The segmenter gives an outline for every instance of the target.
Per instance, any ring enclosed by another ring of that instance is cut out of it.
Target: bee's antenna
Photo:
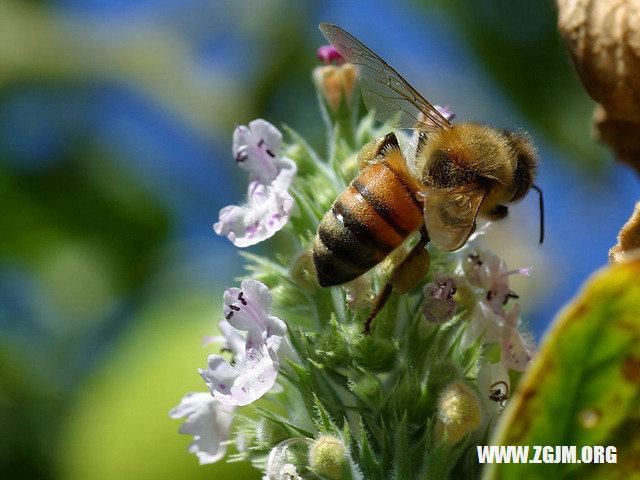
[[[539,243],[542,244],[544,240],[545,233],[544,224],[544,207],[543,194],[542,189],[538,186],[534,184],[532,187],[534,189],[538,192],[539,196],[540,223],[540,234]]]

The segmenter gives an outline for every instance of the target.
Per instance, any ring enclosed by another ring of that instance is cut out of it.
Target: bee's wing
[[[475,221],[481,204],[488,192],[486,188],[474,183],[454,189],[429,189],[423,193],[425,204],[424,217],[427,230],[431,241],[438,247],[451,251],[457,250],[464,245],[475,229]]]
[[[375,118],[383,123],[395,128],[404,128],[422,130],[447,129],[451,128],[451,124],[405,80],[391,67],[383,60],[350,34],[339,27],[326,23],[321,23],[319,27],[324,36],[336,49],[345,60],[355,65],[360,79],[362,94],[366,105],[369,110],[375,112]]]

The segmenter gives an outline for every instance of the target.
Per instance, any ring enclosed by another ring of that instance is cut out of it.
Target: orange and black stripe
[[[400,161],[404,161],[399,150],[394,149],[385,153],[385,160],[368,166],[360,174],[335,201],[330,211],[326,213],[319,226],[314,243],[314,261],[320,285],[324,287],[343,284],[363,274],[381,261],[404,241],[407,236],[421,226],[423,221],[422,206],[416,197],[416,188],[403,170],[395,166]]]

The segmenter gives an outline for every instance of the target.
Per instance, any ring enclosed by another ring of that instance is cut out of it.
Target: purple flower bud
[[[435,281],[426,285],[424,288],[425,299],[422,307],[424,316],[429,322],[438,323],[442,323],[451,319],[455,315],[456,307],[456,302],[452,297],[456,292],[457,288],[455,279],[451,277],[438,275]]]
[[[324,45],[319,47],[317,51],[317,56],[323,63],[328,64],[335,61],[336,64],[344,63],[344,59],[332,45]]]

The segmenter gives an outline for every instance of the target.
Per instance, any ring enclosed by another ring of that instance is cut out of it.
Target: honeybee
[[[453,125],[388,64],[345,30],[324,22],[318,28],[346,61],[356,66],[365,104],[378,120],[393,128],[412,129],[418,132],[418,144],[414,158],[406,159],[393,132],[364,146],[357,160],[361,168],[359,174],[338,197],[319,225],[313,246],[313,257],[319,284],[323,287],[341,285],[358,277],[379,263],[400,246],[410,234],[420,230],[420,239],[394,268],[386,284],[379,293],[365,324],[365,333],[369,333],[370,323],[384,305],[393,290],[404,294],[428,272],[430,255],[425,247],[430,242],[445,250],[454,251],[462,247],[474,231],[478,215],[493,220],[504,218],[508,212],[507,204],[520,200],[532,187],[540,193],[541,218],[540,243],[544,237],[542,191],[533,184],[538,162],[536,151],[530,139],[523,133],[504,130],[481,124],[468,122]]]

